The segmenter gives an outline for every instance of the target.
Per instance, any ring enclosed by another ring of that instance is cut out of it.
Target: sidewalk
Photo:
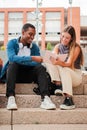
[[[0,130],[87,130],[87,124],[82,124],[84,125],[80,124],[54,124],[56,125],[52,124],[39,124],[35,125],[36,124],[32,125],[15,125],[12,127],[8,125],[0,126]]]

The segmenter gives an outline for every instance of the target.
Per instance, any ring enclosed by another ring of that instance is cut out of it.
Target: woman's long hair
[[[70,34],[71,36],[71,41],[69,43],[69,51],[70,49],[69,54],[71,57],[72,59],[73,57],[75,48],[77,45],[80,49],[80,65],[83,65],[84,59],[83,61],[84,57],[83,59],[83,53],[81,48],[79,44],[76,43],[76,33],[74,27],[70,25],[70,26],[65,27],[63,31],[64,32],[66,32]],[[72,65],[73,68],[74,64],[74,62]],[[73,62],[73,59],[72,60]]]

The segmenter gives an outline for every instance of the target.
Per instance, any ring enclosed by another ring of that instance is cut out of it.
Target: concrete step
[[[18,106],[18,108],[39,108],[39,107],[41,103],[41,96],[37,95],[16,95],[16,102]],[[75,101],[76,108],[86,108],[87,106],[87,95],[74,95],[73,97],[74,103]],[[51,96],[52,101],[56,104],[57,108],[59,108],[59,105],[63,103],[64,97],[62,96],[58,96],[52,95],[54,96]],[[7,99],[5,95],[4,94],[0,94],[0,108],[6,108],[7,103]]]
[[[19,83],[21,84],[16,84],[16,86],[15,90],[16,94],[36,94],[33,92],[33,88],[38,86],[36,85],[38,84],[31,83],[27,84],[23,84]],[[0,94],[5,94],[6,92],[6,84],[0,84]]]
[[[16,124],[87,124],[87,108],[78,108],[71,110],[62,110],[58,109],[54,110],[46,110],[38,108],[21,108],[16,111],[9,111],[5,109],[1,109],[0,107],[0,125],[9,124],[9,125],[11,124],[15,125]]]
[[[33,92],[33,88],[38,86],[37,85],[37,84],[32,83],[30,84],[16,84],[16,89],[15,90],[16,94],[36,94]],[[84,85],[82,84],[78,86],[73,88],[73,93],[74,95],[78,95],[87,94],[87,84]],[[0,94],[5,94],[6,92],[6,84],[0,84]]]
[[[21,84],[16,84],[16,90],[15,88],[16,94],[36,94],[33,92],[33,88],[38,86],[37,85],[37,84],[32,83],[30,84],[23,84],[19,83]],[[84,94],[87,95],[87,71],[83,71],[83,79],[82,84],[78,86],[73,88],[73,94],[76,95],[80,95]],[[6,92],[6,84],[0,84],[0,94],[5,94]]]
[[[27,124],[25,125],[13,125],[13,130],[87,130],[87,124],[28,124],[30,125]],[[11,126],[9,125],[1,125],[0,128],[0,130],[11,130]]]

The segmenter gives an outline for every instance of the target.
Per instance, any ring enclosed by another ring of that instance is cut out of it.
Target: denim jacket
[[[4,66],[3,67],[1,71],[0,78],[4,78],[3,77],[6,73],[6,71],[10,62],[14,62],[22,65],[33,66],[39,65],[40,63],[33,61],[32,60],[31,56],[40,56],[40,50],[38,46],[37,46],[33,41],[32,46],[30,49],[31,51],[29,52],[31,52],[30,56],[19,56],[17,55],[19,51],[19,37],[18,39],[14,39],[10,40],[7,44],[7,54],[8,60]]]

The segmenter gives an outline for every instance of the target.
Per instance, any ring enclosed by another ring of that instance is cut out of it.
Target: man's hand
[[[31,56],[33,61],[40,62],[40,63],[43,62],[43,58],[40,56]]]

